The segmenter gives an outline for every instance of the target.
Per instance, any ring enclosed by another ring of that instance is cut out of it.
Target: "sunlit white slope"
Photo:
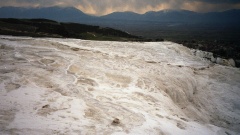
[[[0,134],[85,134],[116,134],[156,135],[160,134],[165,135],[184,135],[188,134],[201,135],[232,135],[240,133],[240,71],[238,68],[228,67],[214,64],[209,61],[193,55],[191,50],[181,45],[170,42],[147,43],[135,42],[86,41],[75,39],[27,38],[23,37],[12,37],[0,36]]]

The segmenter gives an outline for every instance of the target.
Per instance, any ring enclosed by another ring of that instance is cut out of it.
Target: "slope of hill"
[[[25,36],[42,37],[56,37],[77,38],[83,39],[100,40],[119,40],[124,41],[141,40],[139,37],[128,34],[128,33],[117,30],[110,28],[103,28],[103,27],[87,25],[74,23],[60,23],[55,21],[44,19],[0,19],[0,34],[5,35]]]
[[[170,42],[122,42],[100,41],[90,41],[75,39],[15,37],[0,36],[0,134],[38,134],[42,135],[51,134],[99,134],[160,135],[238,135],[240,131],[239,127],[240,119],[240,69],[218,65],[194,55],[191,50],[181,45]]]

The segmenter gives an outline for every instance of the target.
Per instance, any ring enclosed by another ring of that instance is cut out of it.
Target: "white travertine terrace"
[[[229,135],[240,134],[240,70],[237,68],[222,66],[203,59],[192,54],[191,50],[181,45],[170,42],[143,43],[138,42],[87,41],[74,39],[32,38],[22,37],[0,36],[0,134],[19,134],[23,135],[30,134],[35,135],[41,134],[92,135],[97,134],[102,135],[114,134],[159,135]]]

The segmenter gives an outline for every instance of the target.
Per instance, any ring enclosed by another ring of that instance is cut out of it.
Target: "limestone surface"
[[[138,135],[226,135],[236,135],[240,133],[240,70],[237,68],[215,64],[208,60],[193,54],[191,50],[181,45],[170,42],[122,42],[100,41],[90,41],[75,39],[39,38],[0,36],[0,134],[7,135],[14,134],[27,135],[25,134],[44,135],[48,134],[75,135],[111,135],[133,134]]]

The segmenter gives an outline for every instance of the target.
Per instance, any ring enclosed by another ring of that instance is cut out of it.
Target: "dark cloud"
[[[164,9],[182,9],[191,10],[199,12],[217,11],[228,10],[226,9],[236,8],[240,8],[240,0],[1,0],[0,2],[0,6],[5,6],[36,7],[62,6],[73,6],[83,11],[84,12],[91,14],[100,15],[107,14],[112,12],[121,11],[131,11],[139,13],[144,13],[148,11],[156,11]]]

